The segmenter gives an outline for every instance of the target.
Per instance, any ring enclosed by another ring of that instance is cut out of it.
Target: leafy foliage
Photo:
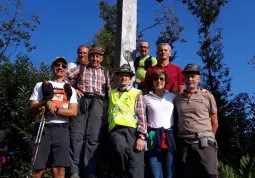
[[[100,11],[100,16],[105,22],[104,26],[95,34],[94,43],[105,48],[106,49],[104,59],[102,65],[108,68],[113,69],[113,61],[115,57],[115,36],[117,28],[116,21],[117,14],[117,10],[116,1],[111,4],[105,0],[101,0],[98,4]],[[163,42],[168,43],[174,48],[174,43],[179,40],[185,43],[185,39],[181,38],[181,33],[183,30],[185,28],[179,25],[179,21],[175,14],[171,5],[167,5],[157,12],[154,21],[152,25],[148,25],[148,27],[139,30],[139,25],[137,25],[137,42],[141,39],[146,31],[157,26],[161,26],[162,30],[156,44]],[[174,56],[177,55],[175,51]]]
[[[9,145],[9,151],[17,153],[15,155],[9,156],[10,158],[4,169],[6,174],[10,177],[25,177],[27,176],[30,163],[30,160],[28,148],[28,144],[31,139],[31,134],[33,129],[34,123],[34,116],[30,115],[27,109],[28,104],[31,93],[35,85],[38,81],[42,81],[49,78],[50,71],[49,67],[42,63],[40,69],[36,69],[28,56],[22,54],[18,54],[16,60],[12,62],[8,60],[4,61],[0,66],[0,80],[2,81],[0,84],[0,92],[2,97],[0,101],[1,111],[2,112],[0,117],[1,121],[0,129],[8,129],[9,131],[7,138]]]
[[[39,18],[39,17],[34,14],[30,16],[25,15],[23,12],[25,8],[25,7],[21,0],[8,0],[0,2],[0,18],[1,16],[0,25],[0,62],[5,59],[13,53],[19,45],[23,44],[23,45],[29,52],[33,51],[36,47],[35,45],[30,45],[31,34],[40,23]]]

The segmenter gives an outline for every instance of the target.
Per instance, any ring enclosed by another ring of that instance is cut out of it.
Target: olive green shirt
[[[201,93],[200,91],[196,91],[198,92],[193,93],[189,98],[185,92],[182,94],[177,96],[174,100],[174,105],[176,109],[178,116],[177,120],[178,134],[181,135],[188,135],[193,134],[199,132],[204,132],[208,131],[211,132],[212,130],[211,120],[210,116],[213,114],[217,113],[217,106],[214,97],[211,93],[207,92],[208,93]]]

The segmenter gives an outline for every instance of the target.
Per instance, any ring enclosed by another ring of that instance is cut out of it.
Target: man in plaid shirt
[[[132,87],[131,82],[132,77],[135,75],[128,64],[125,64],[120,67],[116,73],[118,77],[118,81],[119,87],[111,91],[109,102],[108,114],[108,120],[111,144],[111,153],[112,169],[115,177],[124,177],[126,176],[136,178],[144,178],[144,156],[145,140],[147,136],[146,118],[145,111],[145,105],[143,96],[141,90]]]
[[[76,89],[78,100],[79,107],[77,119],[72,119],[71,127],[70,132],[71,143],[70,152],[70,158],[71,164],[70,171],[72,175],[71,178],[79,178],[79,173],[85,177],[96,177],[97,167],[99,160],[100,156],[99,145],[102,139],[102,126],[104,122],[104,118],[105,110],[107,104],[108,92],[110,88],[109,74],[108,74],[107,70],[100,66],[103,59],[104,52],[103,48],[93,46],[89,51],[89,62],[86,66],[80,65],[67,71],[66,76],[66,82],[71,85],[73,80],[75,79],[77,84]],[[83,143],[83,138],[85,135],[84,169],[79,171],[81,150]]]

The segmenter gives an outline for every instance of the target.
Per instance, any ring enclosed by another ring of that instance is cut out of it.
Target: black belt
[[[95,98],[96,99],[105,100],[105,97],[97,94],[86,92],[84,92],[84,97],[87,98],[91,99]]]

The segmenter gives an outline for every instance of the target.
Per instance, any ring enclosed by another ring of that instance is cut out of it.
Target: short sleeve
[[[72,95],[70,99],[70,104],[73,103],[77,104],[78,103],[77,100],[76,92],[74,88],[72,87],[71,86],[72,91]]]
[[[33,92],[30,98],[30,100],[32,100],[41,101],[43,97],[42,94],[42,82],[39,83],[38,82],[34,88]]]
[[[179,66],[178,71],[178,85],[184,85],[184,80],[183,75],[181,71],[181,69]]]
[[[209,105],[209,114],[211,115],[215,113],[217,113],[217,106],[214,96],[210,93],[208,93]]]

